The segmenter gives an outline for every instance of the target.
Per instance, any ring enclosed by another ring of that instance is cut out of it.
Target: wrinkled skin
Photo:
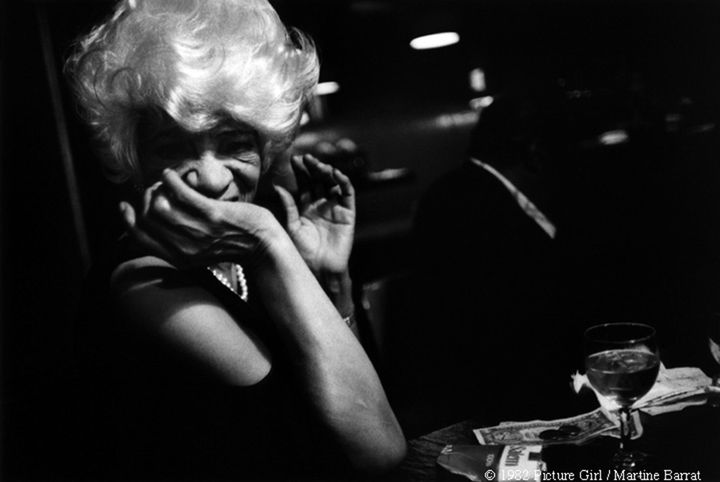
[[[205,266],[229,260],[251,263],[261,261],[268,242],[276,237],[279,224],[267,209],[253,204],[261,175],[261,156],[257,134],[247,127],[228,122],[206,132],[192,133],[184,131],[165,117],[143,124],[139,151],[145,183],[153,183],[144,190],[141,206],[134,207],[128,203],[120,203],[127,230],[135,240],[152,253],[179,266]],[[315,273],[341,273],[346,272],[354,235],[355,209],[354,189],[346,175],[310,156],[292,158],[292,165],[299,185],[298,202],[282,187],[274,186],[286,210],[287,231],[304,260]]]

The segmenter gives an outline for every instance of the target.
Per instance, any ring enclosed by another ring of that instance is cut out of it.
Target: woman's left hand
[[[299,194],[298,204],[286,189],[276,184],[275,188],[285,208],[287,217],[287,231],[304,260],[314,273],[342,274],[346,272],[354,238],[355,215],[355,196],[354,189],[348,177],[337,169],[319,161],[311,155],[293,157],[291,162],[298,182]]]
[[[205,266],[224,261],[238,262],[244,264],[264,262],[283,238],[289,243],[288,237],[280,224],[270,211],[252,203],[236,201],[224,201],[207,197],[190,186],[173,169],[165,169],[160,180],[145,190],[141,204],[135,207],[124,201],[120,206],[125,226],[132,239],[148,253],[163,259],[179,268]]]

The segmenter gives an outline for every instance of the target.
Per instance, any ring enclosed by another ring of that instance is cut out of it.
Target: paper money
[[[618,425],[611,415],[601,408],[594,411],[568,418],[553,420],[536,420],[524,422],[504,422],[496,426],[475,429],[473,432],[481,445],[500,445],[523,444],[531,445],[576,444],[581,444],[605,432],[615,429]]]
[[[701,397],[693,397],[676,402],[664,405],[656,405],[643,407],[642,411],[652,416],[660,415],[662,414],[680,411],[688,407],[693,406],[703,405],[708,402],[706,396]]]

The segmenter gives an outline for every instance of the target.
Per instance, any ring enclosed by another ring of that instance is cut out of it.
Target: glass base
[[[614,469],[620,470],[624,470],[627,472],[635,472],[647,469],[650,457],[649,454],[637,451],[619,450],[613,456],[611,462]]]

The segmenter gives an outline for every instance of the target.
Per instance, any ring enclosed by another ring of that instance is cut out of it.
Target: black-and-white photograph
[[[720,2],[713,0],[17,0],[0,4],[0,479],[10,482],[43,481],[720,481]]]

